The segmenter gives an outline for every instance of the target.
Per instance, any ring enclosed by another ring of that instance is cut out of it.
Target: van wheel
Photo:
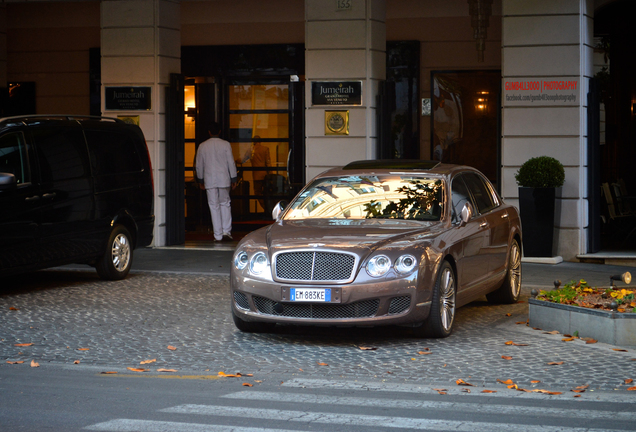
[[[128,230],[123,225],[116,225],[110,235],[104,255],[97,261],[96,266],[97,273],[102,279],[109,280],[120,280],[125,278],[128,274],[132,265],[133,253],[133,249],[131,241],[131,236]]]
[[[275,324],[259,322],[251,322],[245,321],[238,317],[232,309],[232,317],[236,328],[242,332],[253,333],[265,333],[270,332],[275,328]]]
[[[518,240],[513,240],[510,248],[507,273],[501,287],[494,291],[486,295],[487,300],[492,303],[512,304],[517,302],[519,298],[521,289],[521,250],[517,241]]]

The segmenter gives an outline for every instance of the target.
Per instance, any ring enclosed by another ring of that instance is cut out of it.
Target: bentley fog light
[[[235,256],[234,263],[236,268],[240,270],[244,269],[247,266],[248,262],[248,257],[247,252],[243,251],[241,252]]]
[[[250,272],[257,275],[262,273],[266,269],[268,262],[266,255],[262,252],[257,252],[252,258],[250,262]]]
[[[383,255],[379,255],[372,258],[368,263],[366,267],[366,270],[369,275],[373,277],[380,277],[386,274],[389,270],[391,266],[391,261],[387,256]]]
[[[402,274],[406,274],[412,272],[415,267],[417,262],[414,256],[410,255],[401,255],[397,260],[395,264],[395,268],[398,273]]]

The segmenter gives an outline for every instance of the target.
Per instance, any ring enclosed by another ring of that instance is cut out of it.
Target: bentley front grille
[[[281,253],[276,256],[275,265],[276,277],[281,280],[300,281],[345,281],[351,279],[353,273],[356,260],[354,255],[344,253],[312,251],[297,251]]]

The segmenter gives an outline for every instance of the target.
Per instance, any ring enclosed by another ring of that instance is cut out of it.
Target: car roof
[[[423,174],[438,177],[446,177],[460,171],[471,171],[476,172],[475,168],[461,165],[445,164],[438,161],[422,160],[410,160],[402,159],[386,160],[361,160],[352,162],[344,166],[330,169],[318,175],[317,178],[347,176],[355,175],[400,174],[406,173],[411,174]]]

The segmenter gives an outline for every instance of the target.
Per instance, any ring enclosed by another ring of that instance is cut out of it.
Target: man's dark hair
[[[222,129],[220,123],[216,122],[214,122],[210,125],[210,129],[209,130],[212,135],[220,135]]]

